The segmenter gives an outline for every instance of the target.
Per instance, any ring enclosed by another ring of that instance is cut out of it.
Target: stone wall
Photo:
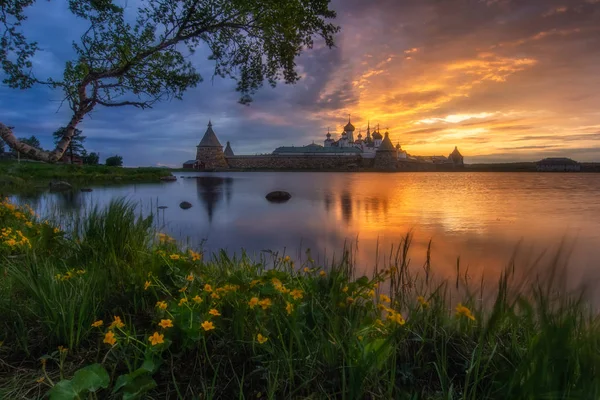
[[[203,162],[203,167],[207,169],[212,169],[216,168],[220,169],[228,167],[222,148],[218,147],[198,147],[196,159],[202,164]]]
[[[397,163],[397,157],[395,151],[378,151],[374,159],[374,168],[380,170],[391,170],[396,169]]]
[[[357,168],[369,167],[368,163],[373,160],[364,160],[359,155],[355,156],[325,156],[313,155],[309,156],[301,155],[265,155],[263,156],[234,156],[226,158],[229,168],[236,169],[288,169],[292,170],[297,169],[324,170],[349,170]]]

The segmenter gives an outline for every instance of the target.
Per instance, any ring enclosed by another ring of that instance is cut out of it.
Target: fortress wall
[[[364,162],[370,160],[363,160],[361,156],[343,156],[321,155],[313,155],[309,156],[303,155],[260,155],[256,156],[234,156],[226,158],[229,167],[235,169],[346,169],[354,167],[361,167],[366,166]]]

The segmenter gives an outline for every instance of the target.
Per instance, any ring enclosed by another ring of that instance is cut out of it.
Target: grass
[[[85,165],[81,166],[60,164],[48,164],[39,162],[25,161],[19,163],[13,160],[0,160],[0,190],[27,190],[41,187],[46,188],[51,181],[65,181],[75,186],[87,186],[97,184],[139,182],[157,182],[161,177],[171,175],[170,170],[165,168],[133,168],[109,167],[102,165]]]
[[[566,293],[558,267],[549,269],[552,273],[525,281],[515,275],[512,265],[500,276],[488,302],[465,286],[460,298],[455,298],[457,282],[437,282],[428,262],[420,275],[409,267],[410,234],[401,243],[390,266],[376,267],[372,276],[357,276],[351,255],[324,269],[310,258],[298,263],[278,253],[255,262],[245,255],[234,259],[223,251],[210,257],[178,246],[169,236],[153,231],[151,219],[138,217],[133,206],[120,200],[64,223],[72,228],[66,233],[57,222],[41,222],[30,209],[17,207],[5,201],[0,206],[0,274],[0,398],[31,399],[49,395],[51,399],[99,398],[266,399],[595,399],[600,397],[600,328],[598,316],[588,309],[583,292]]]

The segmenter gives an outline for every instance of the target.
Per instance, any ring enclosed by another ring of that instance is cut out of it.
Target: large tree
[[[0,26],[5,28],[0,56],[5,75],[4,82],[14,88],[26,89],[36,84],[48,85],[62,91],[72,113],[64,134],[54,150],[47,152],[39,150],[17,140],[10,128],[0,122],[0,135],[9,146],[42,161],[56,162],[69,146],[78,123],[98,106],[112,107],[129,106],[148,108],[158,101],[172,98],[181,99],[185,90],[197,85],[202,78],[187,56],[203,43],[210,48],[215,76],[236,78],[241,102],[247,104],[257,89],[266,81],[273,86],[279,81],[294,83],[299,79],[295,59],[303,50],[313,47],[315,38],[323,39],[324,44],[330,47],[334,45],[333,35],[340,29],[327,20],[335,18],[335,12],[329,9],[330,0],[146,0],[141,2],[135,22],[126,21],[122,8],[110,0],[68,0],[72,12],[89,23],[89,30],[73,45],[77,58],[67,62],[61,79],[51,78],[42,81],[32,74],[30,58],[37,49],[37,44],[29,42],[20,30],[20,22],[25,18],[24,9],[35,0],[1,0]]]
[[[87,137],[83,135],[81,129],[75,129],[72,137],[68,146],[69,153],[71,164],[73,163],[73,156],[75,155],[80,156],[85,150],[83,143]],[[53,133],[54,144],[56,145],[60,142],[67,132],[67,127],[62,127]]]

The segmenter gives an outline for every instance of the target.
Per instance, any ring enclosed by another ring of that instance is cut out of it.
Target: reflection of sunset
[[[528,187],[514,191],[516,175],[507,174],[449,174],[421,173],[417,174],[384,174],[376,176],[371,174],[355,174],[350,178],[337,180],[330,186],[328,215],[340,236],[358,239],[360,249],[359,260],[366,265],[374,265],[374,250],[378,244],[382,260],[388,258],[393,245],[397,246],[404,235],[410,231],[414,234],[411,249],[412,266],[419,267],[423,264],[429,240],[433,243],[432,260],[439,272],[454,275],[457,257],[460,257],[462,266],[469,269],[472,276],[487,274],[494,276],[504,267],[522,239],[523,243],[520,253],[523,261],[545,250],[556,251],[564,236],[568,237],[567,245],[579,236],[578,245],[587,246],[586,240],[600,241],[600,237],[590,238],[586,236],[595,231],[598,222],[594,205],[582,210],[578,216],[568,215],[568,210],[577,199],[577,177],[565,185],[566,191],[575,190],[571,193],[563,193],[563,198],[553,199],[550,210],[546,208],[546,200],[552,186],[551,177],[537,176]],[[589,262],[585,253],[574,258],[573,263]]]

